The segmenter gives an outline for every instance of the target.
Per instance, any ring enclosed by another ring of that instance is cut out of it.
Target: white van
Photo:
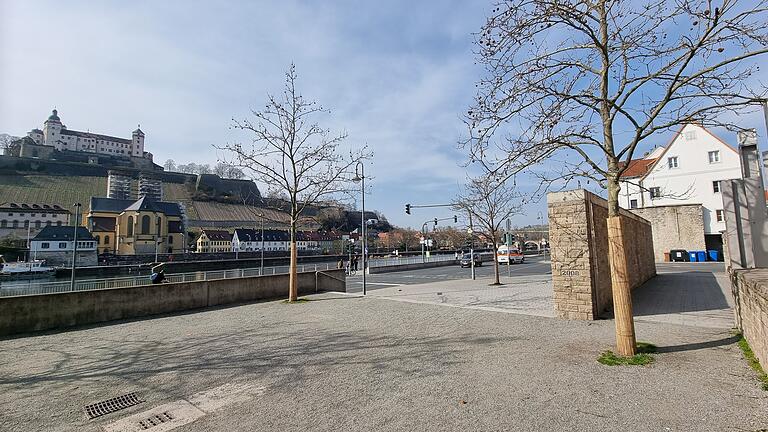
[[[523,254],[516,248],[512,247],[508,247],[505,245],[501,245],[498,249],[496,256],[497,262],[501,264],[505,264],[510,263],[512,264],[523,263],[525,259]]]

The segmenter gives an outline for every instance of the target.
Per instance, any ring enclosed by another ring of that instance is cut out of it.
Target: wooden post
[[[624,356],[633,356],[636,352],[636,343],[632,307],[631,289],[629,281],[626,250],[623,236],[624,224],[622,216],[612,216],[607,219],[609,252],[613,301],[616,331],[617,354]]]
[[[296,242],[297,241],[293,240],[290,245],[290,265],[289,288],[289,297],[288,301],[293,302],[297,300],[298,296],[297,255],[297,247]]]

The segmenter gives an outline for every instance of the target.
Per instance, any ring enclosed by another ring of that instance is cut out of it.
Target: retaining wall
[[[289,275],[278,275],[163,284],[134,287],[0,298],[0,336],[44,330],[57,329],[108,321],[140,317],[223,305],[272,299],[287,298]],[[304,295],[320,291],[346,291],[345,275],[343,269],[317,272],[304,272],[298,274],[299,294]]]
[[[554,306],[558,316],[567,319],[593,320],[605,315],[612,307],[612,287],[609,261],[607,219],[608,213],[606,200],[583,189],[548,194],[548,208],[552,269],[552,282],[554,294]],[[656,275],[651,224],[646,220],[625,210],[620,211],[624,226],[630,283],[632,290]]]
[[[676,205],[649,207],[629,210],[634,214],[649,221],[652,225],[655,260],[659,262],[664,261],[664,254],[676,249],[682,249],[692,251],[706,250],[706,244],[704,234],[704,227],[703,208],[701,204],[683,204]]]
[[[768,369],[768,269],[732,270],[730,274],[732,291],[734,299],[734,308],[736,325],[743,334],[764,369]]]
[[[420,263],[404,264],[376,267],[369,267],[367,273],[368,274],[374,274],[404,271],[445,266],[456,265],[456,260],[448,260],[446,261],[440,261]]]

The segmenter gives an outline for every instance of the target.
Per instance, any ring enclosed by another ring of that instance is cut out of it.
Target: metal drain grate
[[[93,419],[114,412],[136,405],[145,401],[138,397],[135,393],[129,393],[124,395],[123,395],[93,404],[84,407],[85,413],[88,415],[89,419]]]
[[[162,412],[162,413],[154,415],[151,417],[141,421],[140,420],[138,424],[142,430],[146,430],[158,425],[164,423],[168,422],[174,419],[172,415],[168,412]]]

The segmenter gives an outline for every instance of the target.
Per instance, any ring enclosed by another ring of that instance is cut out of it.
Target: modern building
[[[32,235],[36,234],[43,228],[47,226],[60,226],[68,224],[70,215],[69,211],[55,204],[22,203],[7,202],[0,204],[0,238],[11,236],[22,238],[26,238],[28,232]]]
[[[69,226],[46,226],[30,242],[30,253],[33,259],[44,259],[47,265],[54,266],[71,266],[74,249],[74,244],[75,227]],[[97,266],[97,245],[95,239],[86,227],[77,227],[77,266]]]
[[[627,209],[644,209],[660,207],[701,205],[703,233],[691,233],[679,238],[679,248],[702,247],[699,236],[703,235],[706,249],[722,250],[722,233],[725,229],[721,188],[721,181],[742,178],[740,160],[736,149],[700,125],[691,123],[683,126],[677,131],[666,147],[656,148],[641,159],[632,160],[621,177],[620,206]],[[664,216],[656,222],[671,226],[674,221],[667,221],[668,216],[682,213],[663,210]],[[657,219],[646,210],[642,212],[646,218]],[[686,208],[686,214],[695,216],[696,212]],[[659,231],[654,225],[654,231]]]
[[[182,208],[178,203],[155,201],[147,197],[143,197],[135,201],[109,198],[92,197],[88,211],[84,216],[84,222],[92,232],[98,246],[99,253],[112,253],[120,255],[153,254],[157,251],[161,253],[183,253],[185,249],[185,231]]]
[[[228,252],[232,251],[232,234],[224,230],[218,230],[204,229],[201,233],[196,242],[196,253],[211,253]]]

